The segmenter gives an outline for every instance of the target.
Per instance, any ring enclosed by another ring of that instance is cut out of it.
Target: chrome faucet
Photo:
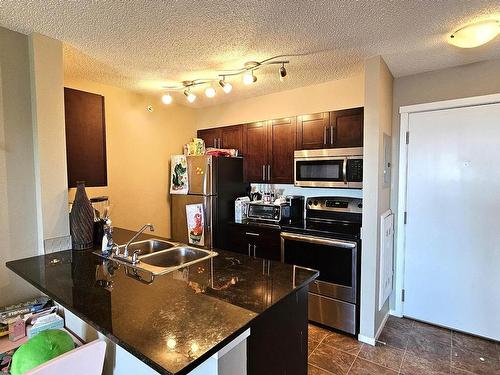
[[[124,257],[128,257],[129,253],[128,252],[128,248],[131,243],[141,234],[148,228],[149,228],[149,230],[153,232],[154,230],[154,228],[152,224],[145,224],[127,243],[125,246],[123,254]]]

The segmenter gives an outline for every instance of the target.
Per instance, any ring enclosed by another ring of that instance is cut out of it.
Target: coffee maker
[[[304,196],[296,195],[287,195],[285,199],[286,204],[290,206],[290,215],[289,224],[294,224],[303,222],[304,218],[305,204],[305,200]]]

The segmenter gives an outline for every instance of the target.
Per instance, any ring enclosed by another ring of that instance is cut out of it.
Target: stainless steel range
[[[309,320],[352,334],[357,334],[359,329],[359,295],[361,242],[360,238],[362,209],[362,199],[338,197],[311,197],[306,200],[306,219],[301,225],[282,225],[281,241],[281,258],[282,262],[308,268],[319,270],[320,274],[318,279],[309,286]]]

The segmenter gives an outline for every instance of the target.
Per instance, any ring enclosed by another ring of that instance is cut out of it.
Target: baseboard
[[[401,318],[403,317],[403,315],[397,311],[392,309],[390,311],[389,309],[389,314],[396,317]]]
[[[368,344],[372,346],[375,346],[376,342],[376,339],[374,338],[369,337],[359,334],[358,335],[358,340],[364,343]]]

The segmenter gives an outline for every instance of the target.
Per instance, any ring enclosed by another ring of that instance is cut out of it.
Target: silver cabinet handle
[[[334,125],[330,126],[330,142],[332,146],[334,143],[333,127],[333,126]]]
[[[215,138],[213,139],[214,143],[213,141],[213,147],[216,148],[217,146],[217,139]]]
[[[258,233],[249,232],[245,232],[246,235],[254,236],[258,236],[257,237],[261,235]]]
[[[327,142],[327,128],[325,125],[324,130],[324,143],[326,146]]]
[[[256,257],[256,246],[254,243],[253,248],[253,256]]]
[[[221,148],[221,138],[219,138],[218,141],[218,148]]]
[[[262,171],[263,181],[267,180],[266,179],[265,170],[265,165],[262,165]]]
[[[271,166],[272,165],[268,164],[268,181],[272,180],[271,179]]]
[[[251,245],[252,244],[248,243],[248,256],[251,256]]]

